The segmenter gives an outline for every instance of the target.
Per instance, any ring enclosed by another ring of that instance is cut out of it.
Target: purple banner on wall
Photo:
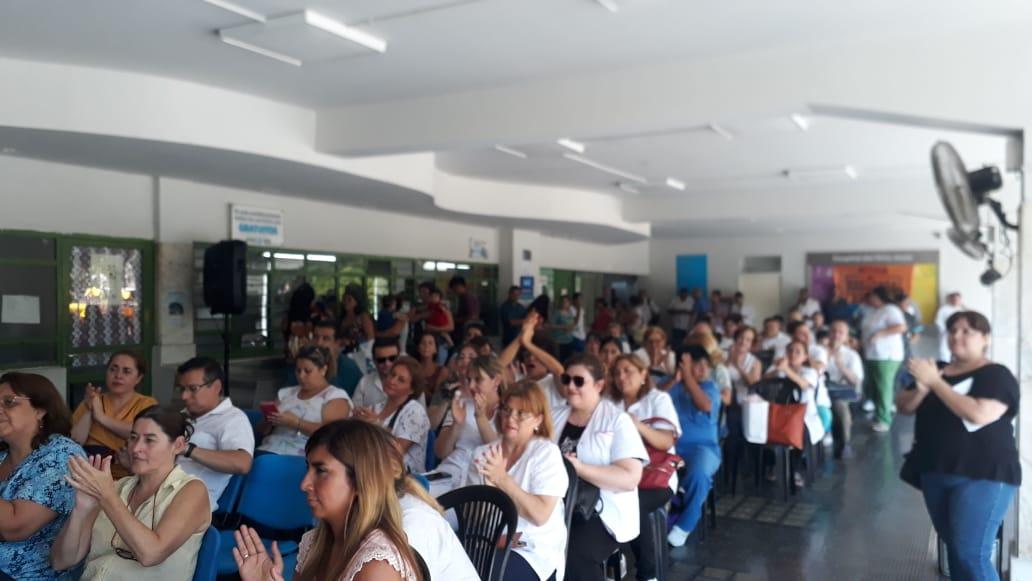
[[[809,286],[810,296],[822,303],[829,301],[833,298],[834,289],[833,266],[829,264],[827,265],[815,265],[811,264]]]

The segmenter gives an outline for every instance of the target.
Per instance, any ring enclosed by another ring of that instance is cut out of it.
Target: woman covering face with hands
[[[552,423],[545,394],[537,384],[529,380],[522,380],[507,391],[496,416],[495,425],[500,435],[499,440],[475,449],[466,484],[488,484],[499,488],[514,500],[519,514],[515,552],[510,557],[507,568],[500,578],[516,581],[535,581],[548,579],[552,574],[562,572],[566,540],[563,499],[569,483],[559,449],[552,441]]]
[[[934,527],[947,546],[951,577],[962,581],[999,579],[991,560],[991,548],[1004,516],[1021,481],[1021,472],[1012,423],[1019,410],[1020,395],[1018,383],[1009,369],[986,358],[991,331],[988,319],[975,311],[961,311],[950,316],[946,323],[951,361],[939,369],[931,359],[912,359],[907,365],[916,382],[896,396],[899,413],[916,414],[913,448],[907,456],[901,474],[904,480],[921,490]]]
[[[185,450],[193,428],[189,421],[182,413],[153,406],[139,413],[133,422],[128,447],[134,475],[115,482],[110,474],[111,458],[94,455],[88,459],[74,457],[70,460],[68,481],[76,491],[75,508],[54,544],[51,560],[55,570],[66,570],[87,559],[82,579],[129,580],[187,579],[192,576],[203,534],[210,522],[211,515],[206,486],[202,481],[183,472],[175,463],[176,456]]]
[[[435,443],[435,453],[443,460],[436,470],[450,475],[446,482],[440,481],[433,483],[435,493],[449,489],[462,480],[471,460],[473,450],[480,445],[494,441],[497,437],[495,422],[501,388],[505,372],[498,359],[492,356],[482,356],[473,360],[467,369],[468,385],[467,394],[458,394],[452,399],[450,415],[445,418],[443,427]]]

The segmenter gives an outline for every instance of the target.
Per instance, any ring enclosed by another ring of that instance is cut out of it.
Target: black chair
[[[579,488],[580,481],[572,464],[564,456],[563,461],[567,474],[569,483],[567,491],[564,498],[564,517],[568,538],[575,506],[575,501]]]
[[[511,549],[510,541],[517,531],[518,513],[515,504],[505,493],[492,486],[478,485],[456,489],[442,495],[437,500],[445,510],[455,510],[458,522],[458,537],[466,552],[483,581],[502,580]],[[497,549],[502,540],[506,539],[504,549]]]
[[[430,572],[428,566],[423,558],[419,552],[415,550],[415,548],[410,547],[414,556],[416,561],[416,565],[419,570],[421,574],[423,581],[431,581],[431,577]]]
[[[666,540],[668,525],[668,512],[665,505],[650,513],[650,522],[656,541],[654,544],[655,553],[653,557],[656,568],[656,579],[659,581],[665,581],[667,578],[667,569],[669,554],[669,546]]]

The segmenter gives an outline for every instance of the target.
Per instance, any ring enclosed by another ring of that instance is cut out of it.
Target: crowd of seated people
[[[354,288],[345,297],[343,319],[311,321],[308,338],[290,352],[291,381],[262,406],[263,421],[257,427],[230,399],[219,363],[200,356],[180,365],[174,377],[180,411],[162,407],[145,393],[145,359],[129,351],[116,352],[107,363],[104,389],[89,385],[73,415],[49,380],[35,374],[9,373],[0,377],[0,571],[16,579],[143,579],[190,578],[213,511],[233,509],[218,504],[232,477],[250,473],[256,454],[303,456],[309,468],[297,487],[305,494],[317,524],[299,539],[294,579],[422,579],[424,565],[434,579],[480,578],[435,496],[468,485],[490,485],[506,493],[519,513],[513,551],[498,579],[601,579],[604,562],[621,549],[633,554],[635,576],[642,581],[657,578],[656,544],[684,545],[695,531],[728,443],[741,443],[742,410],[754,385],[766,379],[785,380],[798,391],[810,444],[820,446],[830,432],[836,458],[848,458],[853,411],[848,400],[833,399],[829,393],[864,389],[884,407],[883,383],[903,358],[891,340],[902,340],[899,309],[877,288],[856,318],[825,318],[822,306],[804,291],[788,313],[764,318],[761,333],[750,325],[757,315],[741,295],[681,291],[669,306],[670,331],[657,324],[662,311],[642,292],[625,307],[597,299],[594,324],[587,325],[579,297],[561,297],[551,317],[546,300],[524,309],[514,287],[502,312],[506,341],[497,355],[465,292],[463,280],[450,287],[466,307],[454,317],[433,285],[420,286],[425,302],[405,316],[387,301],[375,326]],[[284,578],[284,556],[253,528],[240,526],[232,552],[243,580]],[[650,455],[657,451],[679,457],[681,469],[657,485],[644,479]],[[664,538],[658,538],[651,516],[666,506],[678,507]],[[368,349],[365,366],[342,346],[341,336]],[[796,469],[816,460],[795,451]],[[579,483],[578,496],[567,500],[572,477]]]

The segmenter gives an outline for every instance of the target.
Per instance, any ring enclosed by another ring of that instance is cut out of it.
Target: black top
[[[576,453],[576,449],[585,429],[585,426],[577,426],[571,423],[567,422],[563,429],[559,439],[559,447],[563,454],[572,453]]]
[[[989,364],[965,374],[943,377],[954,389],[971,397],[996,400],[1007,405],[1007,410],[999,419],[974,431],[969,431],[960,417],[955,414],[932,392],[927,395],[916,411],[915,434],[913,446],[905,461],[902,475],[905,480],[918,487],[920,474],[928,472],[943,473],[977,479],[1002,482],[1018,486],[1021,482],[1021,470],[1012,423],[1019,410],[1019,386],[1013,374],[1003,365]]]

